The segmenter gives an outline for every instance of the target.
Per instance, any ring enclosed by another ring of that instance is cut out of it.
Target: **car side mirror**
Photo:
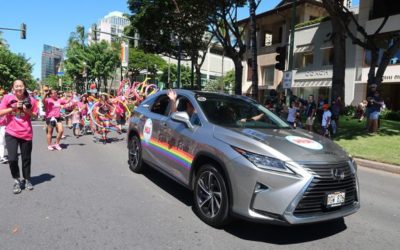
[[[183,111],[184,112],[175,112],[171,114],[171,119],[175,121],[177,121],[186,124],[187,127],[191,129],[193,129],[193,126],[190,121],[190,118],[187,112]]]

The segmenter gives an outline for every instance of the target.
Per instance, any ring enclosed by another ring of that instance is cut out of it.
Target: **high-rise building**
[[[63,53],[62,49],[48,45],[44,45],[42,55],[42,60],[41,79],[43,80],[49,76],[57,73],[61,64],[63,60]]]
[[[99,33],[97,34],[97,38],[100,42],[100,40],[104,40],[110,42],[110,43],[116,39],[119,35],[123,35],[124,28],[130,24],[130,22],[128,18],[124,16],[122,12],[116,11],[112,11],[114,12],[111,12],[100,20],[97,24],[97,30],[101,31],[102,32],[107,32],[105,33]],[[93,41],[93,36],[89,36],[89,43],[90,45]],[[93,34],[93,31],[91,27],[89,30],[89,34]]]

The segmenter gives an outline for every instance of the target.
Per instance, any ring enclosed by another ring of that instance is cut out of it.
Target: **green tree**
[[[13,53],[7,48],[3,46],[0,46],[0,86],[7,90],[11,89],[12,82],[17,79],[20,79],[24,81],[29,89],[33,90],[36,86],[36,82],[32,76],[31,72],[32,72],[33,67],[26,58],[22,55],[17,54]]]
[[[159,55],[148,53],[146,53],[142,50],[135,48],[130,48],[129,51],[129,56],[128,71],[131,75],[131,81],[134,81],[136,77],[140,74],[140,72],[145,70],[150,73],[153,77],[154,78],[156,78],[157,72],[165,67],[167,64]]]
[[[191,71],[189,67],[182,66],[181,69],[181,78],[182,88],[189,89],[191,89]],[[169,64],[170,78],[170,82],[172,83],[177,82],[177,65],[173,64]],[[168,64],[164,64],[166,65],[162,68],[162,73],[159,79],[163,82],[168,82]],[[171,88],[175,86],[167,86]]]
[[[200,69],[205,57],[208,46],[213,36],[204,37],[208,27],[207,13],[204,10],[204,1],[186,1],[182,0],[164,1],[155,1],[145,0],[143,1],[129,0],[128,3],[129,8],[134,15],[131,16],[131,27],[127,28],[127,33],[132,36],[137,32],[140,34],[140,47],[147,52],[159,54],[165,54],[175,59],[182,58],[185,60],[190,60],[196,70],[196,75],[198,80],[198,84],[200,83],[201,75]]]
[[[227,72],[225,76],[224,77],[220,77],[215,80],[211,80],[206,83],[203,90],[213,92],[220,92],[231,93],[233,89],[234,91],[235,78],[235,74],[234,70],[230,70],[232,71]]]
[[[105,92],[108,92],[108,80],[111,76],[121,64],[119,57],[119,49],[103,40],[103,41],[95,43],[87,47],[87,49],[84,54],[85,57],[84,60],[86,64],[88,72],[87,72],[89,79],[93,81],[97,80],[98,84],[98,89],[99,91],[103,85]]]
[[[226,56],[232,59],[235,66],[235,94],[240,95],[242,94],[242,83],[243,65],[242,67],[243,56],[246,51],[246,46],[242,38],[246,23],[237,23],[237,9],[244,6],[248,1],[242,0],[229,1],[221,0],[211,0],[203,6],[208,14],[209,27],[211,28],[211,32],[222,45]]]
[[[66,75],[71,78],[75,85],[75,90],[80,93],[86,92],[85,91],[89,87],[85,85],[85,81],[87,76],[87,70],[85,58],[85,54],[87,50],[87,46],[85,42],[87,37],[82,26],[77,26],[75,32],[71,33],[70,37],[68,41],[68,46],[66,51],[66,55],[67,59],[66,59],[64,64],[66,69]]]
[[[98,90],[103,87],[106,92],[108,91],[108,81],[113,74],[120,65],[119,52],[119,44],[110,44],[105,41],[95,43],[88,46],[85,42],[87,38],[83,27],[78,26],[75,33],[74,31],[71,35],[68,43],[67,54],[66,52],[67,59],[65,63],[66,70],[68,75],[76,85],[77,91],[82,92],[88,89],[88,84],[93,81],[97,81]],[[87,81],[87,85],[83,84]]]
[[[49,86],[50,88],[58,90],[71,90],[72,85],[73,81],[69,75],[65,75],[62,77],[53,74],[51,75],[50,75],[45,79],[43,81],[44,84]],[[61,86],[60,84],[61,81]]]

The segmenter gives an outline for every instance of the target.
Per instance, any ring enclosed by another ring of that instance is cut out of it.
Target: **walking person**
[[[321,123],[321,135],[326,137],[330,138],[330,128],[332,117],[332,113],[329,109],[329,105],[327,104],[322,105],[323,111]]]
[[[35,98],[30,97],[27,91],[25,83],[21,80],[15,80],[12,89],[12,94],[4,96],[4,97],[0,105],[0,116],[6,116],[7,121],[6,130],[5,128],[6,134],[5,136],[11,174],[14,179],[13,192],[16,194],[20,193],[22,188],[21,186],[24,185],[27,190],[33,190],[33,186],[30,180],[31,176],[31,161],[32,145],[33,131],[31,121],[31,117],[35,117],[38,111]],[[18,164],[18,147],[20,148],[22,163],[22,171],[24,180],[23,184],[20,179],[20,172]]]
[[[7,157],[5,155],[5,134],[6,122],[6,118],[5,116],[1,116],[0,119],[0,163],[7,163],[8,161]],[[0,103],[1,103],[4,97],[4,90],[1,89],[0,92]]]
[[[314,119],[316,112],[316,105],[314,100],[314,96],[313,95],[309,95],[307,100],[306,115],[307,118],[306,123],[306,129],[311,132],[312,132],[313,128]]]
[[[64,132],[63,127],[61,115],[61,110],[67,103],[66,101],[58,98],[57,90],[52,89],[45,95],[44,100],[45,107],[46,113],[47,135],[48,150],[53,151],[54,149],[58,150],[62,150],[60,145],[60,141]],[[52,136],[54,128],[56,128],[57,132],[56,141],[55,139],[55,144],[52,144]]]

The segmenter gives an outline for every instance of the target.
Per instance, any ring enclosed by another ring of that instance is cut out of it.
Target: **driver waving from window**
[[[185,101],[185,109],[184,111],[189,115],[190,121],[193,125],[200,125],[200,121],[193,105],[189,100],[185,98],[181,98],[180,101]],[[167,93],[168,98],[169,96],[170,101],[171,113],[179,111],[177,107],[177,94],[174,90],[170,89],[169,89]]]

